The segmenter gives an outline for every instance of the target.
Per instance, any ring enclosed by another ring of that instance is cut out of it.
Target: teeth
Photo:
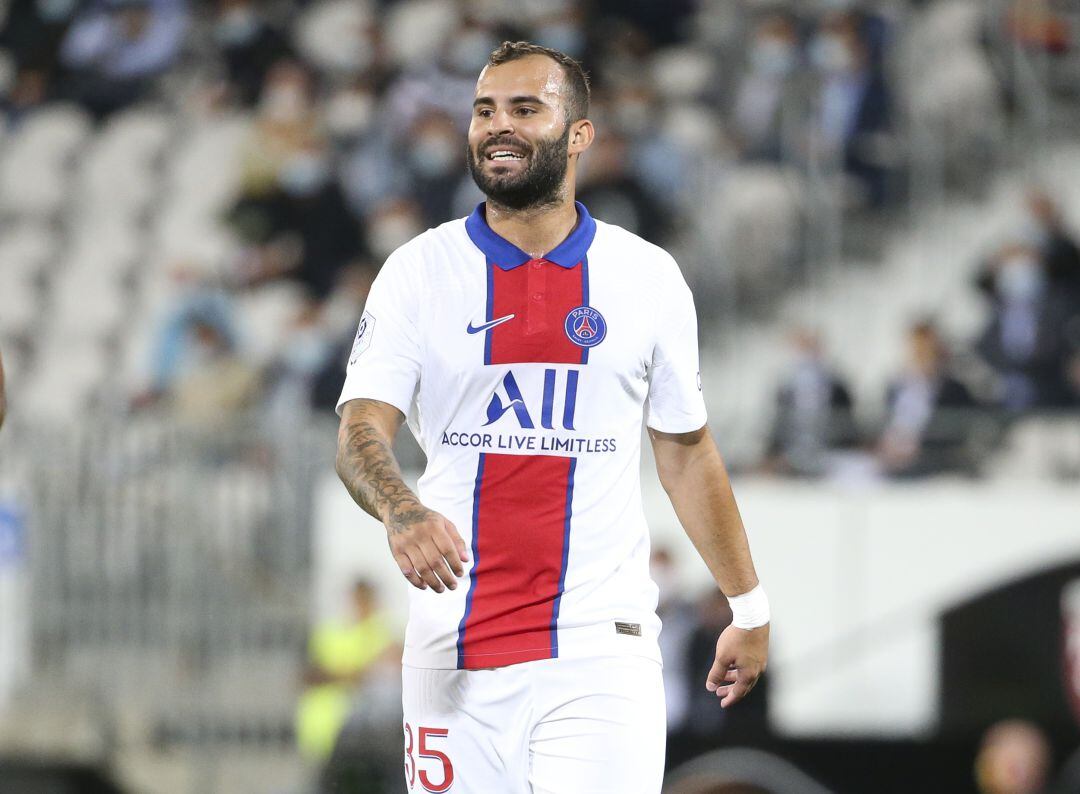
[[[523,159],[523,156],[510,151],[500,150],[489,155],[489,159],[494,160],[518,160]]]

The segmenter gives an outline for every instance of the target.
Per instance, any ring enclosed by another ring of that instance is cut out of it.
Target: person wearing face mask
[[[882,69],[874,63],[858,17],[850,13],[837,13],[826,17],[809,47],[810,62],[819,76],[820,83],[816,99],[815,134],[821,154],[838,165],[856,181],[861,195],[853,195],[853,203],[874,207],[881,206],[887,199],[888,161],[888,137],[891,127],[891,95]]]
[[[993,281],[988,295],[993,313],[977,344],[977,351],[999,377],[1001,404],[1008,412],[1015,414],[1041,408],[1059,408],[1069,405],[1072,399],[1066,373],[1069,344],[1068,333],[1074,322],[1075,313],[1066,294],[1061,289],[1053,289],[1048,277],[1045,264],[1037,248],[1023,243],[1008,245],[1002,248],[992,265]]]
[[[791,94],[792,78],[800,64],[801,54],[799,50],[797,32],[791,19],[781,14],[771,14],[758,24],[749,53],[748,68],[739,85],[734,108],[734,123],[743,156],[748,159],[781,160],[784,154],[786,128],[793,120],[790,115],[795,99]]]
[[[827,471],[829,454],[838,448],[850,445],[858,440],[858,431],[852,411],[853,403],[849,389],[838,374],[830,368],[825,360],[820,338],[809,329],[801,329],[792,335],[791,342],[794,354],[794,363],[776,394],[776,411],[764,462],[765,470],[774,473],[808,477],[820,476]]]
[[[1075,311],[1080,311],[1080,248],[1067,227],[1057,204],[1047,191],[1033,187],[1026,196],[1026,214],[1023,237],[1038,250],[1043,261],[1048,281],[1054,287],[1059,287],[1067,293],[1066,297]]]
[[[55,88],[53,81],[58,65],[58,56],[61,43],[78,7],[78,0],[13,0],[8,5],[6,17],[0,21],[0,47],[10,52],[16,74],[14,85],[7,98],[0,101],[14,112],[38,104],[51,96]]]
[[[876,448],[876,456],[885,474],[895,477],[921,477],[952,470],[970,469],[973,463],[965,458],[964,448],[973,415],[978,406],[967,387],[949,371],[948,349],[932,321],[924,320],[912,325],[908,332],[908,365],[888,386],[886,398],[886,422]]]
[[[433,112],[419,118],[408,135],[406,156],[411,176],[412,191],[422,207],[425,225],[429,227],[437,225],[451,218],[454,195],[464,175],[460,160],[460,152],[464,141],[448,114]]]
[[[89,4],[78,14],[65,35],[60,51],[61,61],[68,71],[64,89],[71,99],[80,103],[96,116],[102,117],[128,106],[145,96],[153,88],[153,81],[175,63],[179,56],[189,22],[188,8],[185,0],[106,0]]]
[[[282,33],[267,23],[258,5],[252,0],[218,0],[214,25],[214,36],[219,45],[227,74],[227,81],[240,105],[251,108],[256,105],[267,74],[275,63],[293,56],[292,50]]]

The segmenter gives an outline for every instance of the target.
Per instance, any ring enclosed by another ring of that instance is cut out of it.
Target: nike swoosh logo
[[[467,333],[474,334],[487,330],[513,319],[517,315],[513,314],[510,314],[485,323],[478,326],[472,326],[471,320],[467,328]]]

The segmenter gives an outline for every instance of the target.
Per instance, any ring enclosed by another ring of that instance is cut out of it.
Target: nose
[[[510,113],[502,110],[496,110],[489,119],[489,124],[487,133],[489,137],[499,137],[513,134],[514,129],[512,121],[512,117]]]

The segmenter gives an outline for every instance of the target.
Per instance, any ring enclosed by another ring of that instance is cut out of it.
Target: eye
[[[536,109],[526,106],[522,106],[516,109],[517,115],[531,115],[536,113]]]
[[[489,108],[478,108],[476,112],[477,116],[483,118],[487,118],[491,116],[494,112]]]

